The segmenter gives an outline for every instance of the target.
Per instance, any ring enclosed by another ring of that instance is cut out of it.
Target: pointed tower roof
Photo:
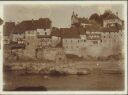
[[[76,15],[75,14],[73,10],[72,17]]]

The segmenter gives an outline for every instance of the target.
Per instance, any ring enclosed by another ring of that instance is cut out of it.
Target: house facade
[[[77,56],[81,57],[81,49],[86,46],[86,39],[83,38],[82,40],[81,37],[84,37],[82,33],[80,37],[80,34],[79,29],[75,28],[71,27],[73,28],[69,28],[68,31],[69,32],[62,31],[60,32],[64,32],[62,34],[62,43],[65,53],[68,54],[79,55]]]
[[[82,26],[84,29],[86,26],[90,26],[91,24],[87,18],[83,17],[82,18],[78,16],[78,14],[73,11],[71,18],[71,26],[73,27],[77,27]]]
[[[114,13],[110,13],[103,21],[103,27],[108,27],[112,26],[110,27],[120,25],[122,28],[123,26],[123,22],[124,24],[123,20],[122,20],[118,17],[118,13],[116,13],[116,16]]]
[[[16,27],[10,30],[12,30],[11,35],[11,41],[19,43],[24,43],[25,45],[24,55],[28,56],[32,58],[38,58],[37,53],[44,58],[50,56],[48,57],[54,58],[49,60],[51,60],[56,59],[51,56],[56,55],[56,54],[60,49],[61,53],[63,51],[62,55],[65,54],[71,54],[76,55],[80,57],[85,57],[89,55],[98,57],[99,56],[108,56],[114,54],[116,54],[120,52],[124,41],[123,22],[118,16],[112,13],[107,17],[104,19],[103,23],[103,27],[99,25],[98,25],[94,22],[89,21],[88,19],[84,17],[82,18],[73,12],[72,16],[71,17],[71,27],[69,28],[62,28],[52,27],[52,23],[50,19],[48,18],[41,18],[37,20],[29,20],[23,21],[20,23],[16,25],[12,25]],[[60,45],[62,46],[57,49],[59,49],[57,52],[56,46],[57,46]],[[43,52],[39,52],[42,54],[39,54],[38,50],[44,50]],[[9,30],[9,28],[5,26],[5,30]],[[60,53],[58,53],[58,57]],[[117,49],[118,46],[118,51]],[[55,50],[56,52],[53,51]]]
[[[15,22],[5,22],[5,24],[3,26],[3,39],[4,43],[3,41],[4,44],[9,44],[12,38],[12,33],[15,27]]]

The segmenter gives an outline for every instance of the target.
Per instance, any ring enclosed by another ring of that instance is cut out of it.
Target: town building
[[[88,19],[84,17],[82,18],[77,15],[79,14],[75,14],[73,10],[73,12],[71,18],[71,26],[73,27],[77,27],[82,26],[83,27],[91,25],[91,24]]]
[[[55,27],[53,27],[52,30],[51,34],[52,46],[53,47],[57,46],[62,40],[61,35],[60,29]]]
[[[82,35],[80,31],[80,29],[74,27],[70,27],[72,28],[60,29],[60,30],[62,38],[62,43],[64,50],[66,54],[70,54],[77,55],[81,57],[81,51],[80,53],[81,48],[85,47],[86,45],[86,38],[83,33]],[[67,30],[69,31],[64,31]],[[81,34],[81,36],[79,35]]]
[[[77,55],[77,56],[86,58],[88,55],[97,57],[100,56],[108,56],[114,54],[118,54],[121,50],[121,46],[123,46],[124,39],[123,24],[123,20],[122,20],[116,15],[112,13],[106,17],[103,21],[103,27],[95,22],[91,21],[84,17],[82,18],[73,12],[73,13],[71,17],[71,27],[69,28],[62,28],[52,27],[52,23],[50,19],[48,18],[41,18],[37,20],[29,20],[23,21],[15,26],[12,30],[11,34],[12,36],[11,41],[16,42],[20,44],[23,43],[25,44],[24,55],[33,58],[39,58],[43,57],[43,58],[51,60],[55,59],[55,57],[52,59],[46,58],[47,55],[52,57],[52,51],[54,56],[56,56],[56,53],[60,51],[63,51],[62,55],[64,54],[68,54]],[[57,46],[58,46],[59,44],[60,46],[57,51],[56,45]],[[55,49],[56,52],[54,52]],[[118,46],[118,51],[117,49]],[[64,58],[59,58],[62,59]]]
[[[47,18],[41,18],[38,20],[33,20],[33,19],[29,21],[24,21],[20,23],[24,26],[25,26],[25,39],[27,44],[25,52],[27,53],[25,54],[29,54],[29,58],[30,56],[34,58],[36,57],[36,51],[37,53],[36,49],[41,48],[43,48],[49,46],[51,42],[51,35],[50,37],[51,33],[51,21]]]
[[[110,13],[103,21],[103,27],[117,26],[120,25],[122,28],[124,25],[123,19],[122,21],[118,16],[118,12],[116,12],[116,16],[114,13]]]
[[[99,25],[93,21],[91,21],[87,19],[79,17],[78,15],[73,12],[72,16],[71,17],[71,26],[77,28],[81,27],[82,26],[85,30],[86,31],[84,37],[81,37],[87,40],[86,41],[85,48],[82,49],[83,52],[81,53],[88,55],[95,56],[105,55],[106,56],[114,54],[118,54],[121,50],[121,46],[123,46],[123,37],[124,39],[123,34],[124,36],[123,28],[124,24],[123,26],[123,20],[122,20],[118,17],[118,13],[116,13],[116,16],[114,13],[110,13],[103,21],[103,27]],[[114,52],[117,51],[116,47],[120,48],[120,51],[118,52]],[[99,51],[101,52],[98,52]],[[84,53],[83,53],[84,52],[86,53]]]
[[[3,39],[4,43],[3,41],[4,44],[9,44],[11,39],[12,39],[12,35],[11,37],[13,31],[15,27],[15,22],[5,22],[5,24],[3,26]]]

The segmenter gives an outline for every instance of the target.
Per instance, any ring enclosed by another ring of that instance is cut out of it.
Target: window
[[[44,28],[44,31],[46,31],[46,28]]]
[[[79,44],[79,39],[78,42]]]
[[[47,35],[46,31],[45,34],[46,35]]]

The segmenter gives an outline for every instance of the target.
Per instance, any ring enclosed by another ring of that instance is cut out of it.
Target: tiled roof
[[[25,30],[35,30],[36,28],[36,23],[34,21],[30,20],[31,21],[24,21],[20,23],[20,27],[21,27]]]
[[[67,28],[65,29],[60,29],[62,39],[63,38],[80,38],[80,35],[78,31],[77,32],[77,28]]]
[[[83,17],[84,18],[78,18],[80,24],[81,23],[89,23],[89,20],[88,19]]]
[[[43,29],[46,28],[44,29],[49,29],[51,26],[51,21],[47,18],[41,18],[38,20],[29,20],[23,21],[15,26],[13,33],[15,34],[19,34],[29,30]],[[9,30],[10,30],[10,29],[9,28]]]
[[[52,36],[56,36],[60,37],[61,35],[60,30],[57,28],[52,28],[51,34]]]
[[[21,30],[20,29],[24,31],[29,30],[43,29],[49,29],[51,27],[51,23],[50,19],[46,18],[41,18],[38,20],[30,20],[22,21],[22,22],[18,24],[16,28],[17,32]]]
[[[15,22],[5,22],[5,24],[3,26],[3,35],[5,36],[9,36],[13,31],[15,27]]]
[[[16,25],[14,29],[13,34],[20,34],[25,32],[25,30],[22,26],[18,24],[19,25]]]
[[[36,27],[36,28],[40,29],[44,28],[49,29],[51,26],[51,20],[48,18],[40,18],[40,19],[35,21]]]
[[[105,20],[114,19],[119,19],[119,17],[112,13],[108,15],[105,19]]]

